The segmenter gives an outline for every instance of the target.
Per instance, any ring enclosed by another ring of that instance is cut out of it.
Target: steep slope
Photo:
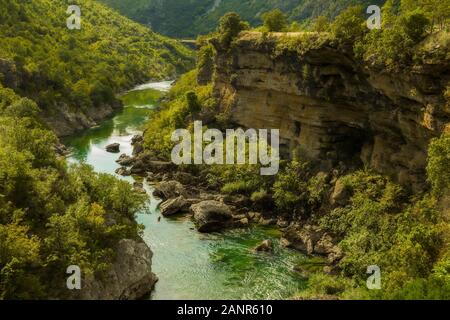
[[[0,82],[5,87],[11,88],[18,94],[34,100],[42,110],[42,116],[59,135],[66,135],[78,130],[95,125],[96,121],[107,116],[120,106],[113,94],[145,81],[172,77],[190,68],[192,60],[191,52],[179,43],[159,35],[138,24],[132,22],[93,0],[81,1],[81,30],[69,30],[66,25],[68,4],[57,0],[40,0],[34,1],[0,0]]]
[[[350,54],[338,48],[329,39],[315,40],[317,36],[306,34],[274,34],[266,39],[259,33],[248,32],[241,35],[232,50],[223,49],[217,44],[215,92],[221,99],[222,110],[228,110],[232,121],[241,126],[252,128],[280,128],[281,143],[285,154],[291,154],[299,148],[310,157],[322,161],[325,170],[336,166],[341,162],[347,164],[356,161],[393,177],[403,185],[414,186],[423,182],[428,144],[431,138],[439,136],[449,121],[450,115],[445,108],[444,92],[450,78],[448,61],[432,62],[404,71],[390,72],[374,69],[362,64]],[[287,43],[298,43],[303,52],[299,52]],[[308,40],[315,44],[308,48]]]
[[[177,0],[100,0],[140,23],[150,25],[157,32],[176,37],[193,37],[211,32],[216,28],[219,18],[228,12],[232,11],[236,12],[253,25],[260,24],[260,14],[278,7],[283,11],[294,21],[299,21],[323,15],[334,17],[343,9],[354,4],[383,4],[384,0],[369,1],[365,0],[341,0],[337,1],[319,0],[197,0],[186,1]]]

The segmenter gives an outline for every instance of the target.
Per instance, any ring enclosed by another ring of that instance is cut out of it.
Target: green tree
[[[313,20],[311,27],[311,31],[318,32],[327,32],[330,30],[330,26],[331,24],[329,19],[325,16],[319,16]]]
[[[365,24],[366,22],[363,15],[363,11],[361,6],[351,6],[344,10],[335,20],[331,27],[331,29],[334,35],[339,41],[343,43],[348,42],[353,42],[358,39],[362,38],[367,28]]]
[[[402,17],[400,22],[403,29],[406,35],[416,43],[423,39],[426,31],[430,24],[429,20],[423,12],[423,11],[419,9],[414,11],[413,11],[406,14]]]
[[[450,134],[444,134],[439,138],[433,139],[430,144],[429,149],[428,162],[427,169],[428,179],[431,184],[433,188],[434,193],[439,195],[447,191],[450,187]]]
[[[241,20],[240,16],[237,13],[231,12],[224,15],[220,20],[218,29],[219,37],[221,44],[225,47],[229,47],[234,38],[238,36],[240,32],[249,28],[249,24]]]
[[[274,9],[274,10],[264,13],[262,16],[263,23],[265,28],[270,32],[281,32],[286,30],[288,25],[287,19],[285,15],[282,11],[278,9]]]

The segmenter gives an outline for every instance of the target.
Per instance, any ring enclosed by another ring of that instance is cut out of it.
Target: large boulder
[[[151,171],[154,172],[164,172],[173,171],[174,165],[172,162],[160,161],[156,159],[153,155],[144,152],[139,154],[134,157],[133,161],[133,165],[131,171],[136,174],[139,174]]]
[[[173,215],[180,212],[187,211],[189,208],[190,203],[182,196],[179,196],[179,197],[167,200],[160,205],[161,214],[164,216],[168,216]]]
[[[151,292],[158,278],[152,272],[151,266],[153,253],[145,243],[123,238],[117,245],[115,249],[116,255],[116,261],[112,264],[111,268],[98,278],[88,277],[82,281],[82,289],[75,293],[76,299],[89,300],[134,300],[143,298]]]
[[[175,198],[181,196],[187,198],[187,193],[183,185],[177,181],[172,180],[170,181],[163,181],[157,184],[153,192],[153,195],[163,200],[167,200],[173,198]]]
[[[106,151],[112,153],[119,153],[120,151],[120,144],[118,143],[113,143],[106,146]]]
[[[295,225],[286,229],[283,234],[284,242],[287,246],[309,254],[315,253],[314,248],[315,244],[320,240],[324,233],[320,228],[313,226],[308,225],[300,226]]]
[[[315,254],[327,257],[329,263],[334,263],[343,258],[343,252],[337,245],[337,240],[328,233],[316,226],[308,225],[300,226],[296,225],[292,225],[285,229],[283,235],[282,244],[287,247],[293,248],[308,254]]]
[[[224,203],[213,200],[208,200],[193,204],[190,208],[190,210],[193,215],[196,227],[197,227],[198,231],[206,233],[210,232],[219,231],[227,227],[232,223],[233,219],[232,213],[230,208]]]
[[[122,166],[131,166],[133,163],[133,158],[125,154],[123,154],[115,161]]]

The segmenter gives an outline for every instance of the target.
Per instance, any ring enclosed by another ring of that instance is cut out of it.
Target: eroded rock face
[[[311,157],[320,161],[325,170],[341,162],[365,165],[392,176],[403,185],[419,186],[423,183],[427,147],[430,139],[439,135],[450,119],[449,110],[445,110],[444,89],[450,78],[450,67],[446,65],[427,65],[395,74],[374,70],[358,62],[349,54],[337,49],[326,43],[301,55],[287,50],[276,53],[277,36],[261,41],[261,34],[248,32],[241,35],[233,49],[229,51],[217,47],[215,93],[219,97],[222,110],[230,110],[231,120],[238,125],[249,128],[279,128],[282,155],[289,157],[299,147]]]
[[[152,272],[151,266],[152,252],[148,246],[143,242],[137,242],[133,240],[125,239],[118,243],[116,249],[117,257],[110,270],[103,275],[102,279],[89,278],[82,282],[82,288],[78,293],[77,299],[90,300],[133,300],[142,298],[151,292],[158,278]]]

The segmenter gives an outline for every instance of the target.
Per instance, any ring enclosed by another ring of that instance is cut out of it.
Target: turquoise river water
[[[221,233],[209,234],[198,233],[189,217],[179,216],[172,218],[162,218],[159,223],[158,199],[151,197],[150,204],[150,213],[142,213],[137,216],[137,221],[145,226],[144,239],[154,253],[152,268],[159,279],[150,299],[184,299],[195,300],[218,299],[286,299],[305,289],[305,281],[292,268],[306,257],[297,252],[281,247],[279,243],[280,233],[277,229],[254,226],[247,229],[232,230]],[[74,162],[84,162],[94,167],[95,171],[113,174],[119,166],[115,161],[119,155],[105,152],[105,146],[116,142],[120,143],[121,153],[131,154],[132,148],[130,143],[133,135],[142,132],[142,127],[147,120],[152,108],[157,104],[157,96],[170,88],[170,82],[144,84],[122,97],[126,105],[124,109],[112,119],[106,120],[99,126],[73,136],[63,141],[74,151],[67,161]],[[272,239],[276,245],[274,253],[255,253],[251,249],[264,239]],[[133,177],[117,177],[133,182]],[[151,192],[151,186],[146,185],[147,191]]]

